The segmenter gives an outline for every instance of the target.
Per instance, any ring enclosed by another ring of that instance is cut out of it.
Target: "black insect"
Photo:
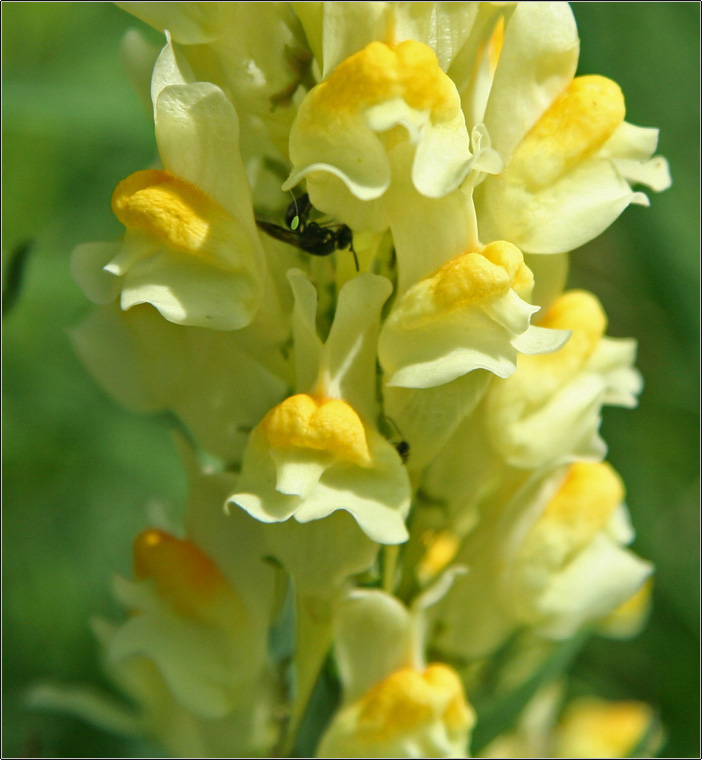
[[[398,442],[393,442],[393,445],[401,459],[402,463],[406,464],[410,455],[410,445],[408,441],[404,440],[402,434],[394,420],[386,415],[384,415],[386,420],[390,422],[402,439]]]
[[[356,271],[360,271],[356,253],[353,247],[353,235],[351,229],[346,225],[331,225],[327,226],[314,221],[309,221],[309,217],[312,207],[308,194],[304,194],[290,203],[286,211],[285,218],[286,227],[263,221],[256,220],[257,225],[268,234],[273,237],[296,247],[314,256],[327,256],[338,250],[350,249],[354,259]]]
[[[405,465],[409,458],[410,454],[410,445],[407,441],[403,440],[394,444],[396,450],[400,457],[403,464]]]

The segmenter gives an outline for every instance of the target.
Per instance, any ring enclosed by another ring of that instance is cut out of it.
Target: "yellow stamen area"
[[[613,468],[606,462],[596,463],[581,462],[571,465],[565,480],[540,517],[538,525],[541,531],[565,529],[570,541],[571,550],[576,552],[590,543],[596,534],[603,530],[618,505],[623,501],[625,493],[622,480]]]
[[[163,170],[137,171],[119,183],[112,196],[112,211],[127,229],[144,231],[161,240],[173,249],[212,261],[213,248],[218,245],[218,239],[226,236],[223,232],[231,221],[226,211],[196,186]]]
[[[507,293],[510,288],[526,291],[533,283],[533,275],[524,262],[522,253],[516,246],[505,241],[497,241],[488,245],[480,252],[467,252],[455,257],[444,264],[431,278],[434,304],[442,310],[449,310],[461,308]]]
[[[298,394],[286,399],[271,410],[260,425],[271,446],[276,448],[297,447],[331,452],[341,459],[363,466],[370,466],[372,461],[363,424],[358,415],[350,405],[340,399],[314,398],[306,394]]]
[[[556,352],[538,357],[542,364],[546,363],[553,368],[558,367],[564,374],[573,375],[582,367],[596,349],[607,328],[607,317],[598,299],[589,292],[574,290],[563,294],[555,301],[543,319],[539,322],[539,326],[548,328],[572,331],[572,335],[564,346]]]
[[[239,603],[231,586],[213,561],[193,542],[179,539],[162,530],[149,529],[139,534],[134,542],[133,555],[135,576],[141,580],[152,579],[158,596],[171,606],[178,615],[211,625],[221,621],[223,617],[235,615],[239,612]]]
[[[600,76],[585,76],[574,79],[566,90],[556,98],[516,149],[506,170],[512,182],[519,181],[529,189],[534,191],[551,184],[579,163],[587,159],[599,150],[624,120],[625,108],[622,92],[615,82]]]
[[[475,720],[473,711],[467,702],[461,681],[454,670],[440,662],[428,666],[423,673],[411,668],[404,668],[393,673],[374,687],[360,700],[358,722],[360,736],[370,741],[387,741],[398,735],[405,735],[436,722],[442,722],[451,734],[457,734],[469,731]]]
[[[652,723],[654,717],[652,708],[644,703],[633,701],[609,702],[595,698],[582,698],[575,701],[569,706],[559,727],[559,745],[567,754],[557,754],[562,757],[631,757],[633,751],[641,741]]]
[[[460,546],[460,539],[453,533],[447,530],[440,531],[428,531],[423,537],[423,541],[427,549],[418,566],[417,575],[420,582],[425,583],[438,575],[455,557]]]
[[[429,111],[438,119],[449,118],[457,112],[459,102],[455,88],[447,75],[441,70],[434,52],[429,46],[414,40],[407,40],[394,47],[377,41],[371,43],[339,64],[328,79],[316,87],[310,94],[315,106],[313,113],[320,109],[326,109],[336,112],[357,112],[394,98],[401,98],[411,107],[419,111]]]

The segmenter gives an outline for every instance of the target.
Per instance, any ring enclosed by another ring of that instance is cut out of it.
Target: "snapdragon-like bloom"
[[[557,729],[555,737],[555,757],[580,757],[584,758],[631,757],[635,754],[654,754],[662,743],[663,737],[654,712],[649,705],[634,701],[613,702],[593,697],[582,697],[569,704]]]
[[[445,524],[425,526],[441,530],[445,527],[462,535],[471,530],[484,511],[493,509],[492,504],[510,500],[533,474],[547,472],[563,464],[578,461],[599,461],[606,455],[606,446],[599,433],[603,405],[614,405],[631,408],[636,405],[643,380],[633,365],[637,343],[631,339],[611,338],[605,335],[607,318],[598,300],[586,291],[568,291],[556,299],[537,326],[570,333],[569,339],[560,349],[547,354],[518,356],[516,372],[506,379],[495,378],[463,417],[443,421],[444,437],[438,431],[434,436],[441,445],[423,473],[422,488],[431,501],[443,504],[446,510]],[[431,513],[421,509],[423,519]]]
[[[641,375],[633,366],[637,344],[633,340],[606,337],[607,318],[598,299],[584,291],[568,291],[556,301],[538,325],[572,332],[571,337],[558,351],[540,356],[520,356],[516,375],[493,385],[486,398],[486,424],[488,437],[495,450],[512,466],[531,469],[578,459],[599,460],[606,454],[606,447],[598,433],[603,404],[634,407],[642,387]]]
[[[453,653],[472,658],[492,652],[516,627],[527,626],[546,638],[558,640],[569,638],[584,626],[604,618],[639,590],[652,572],[652,566],[626,548],[633,540],[634,534],[626,508],[623,503],[624,491],[621,479],[608,464],[582,462],[530,480],[507,505],[486,516],[456,554],[457,561],[466,564],[470,571],[467,577],[459,579],[448,595],[441,615],[443,632],[439,637],[440,646]]]
[[[369,538],[380,543],[395,544],[407,539],[404,521],[410,501],[409,481],[398,452],[375,428],[375,358],[380,310],[391,289],[387,280],[368,273],[348,282],[341,291],[333,325],[324,345],[318,337],[315,323],[317,300],[315,289],[298,270],[289,273],[296,300],[293,331],[296,352],[297,392],[273,408],[253,431],[244,458],[237,491],[229,500],[264,522],[281,522],[292,516],[301,523],[320,519],[339,509],[349,511]]]
[[[380,34],[336,65],[325,80],[312,89],[301,104],[290,134],[290,155],[294,167],[285,187],[292,187],[305,177],[313,204],[356,229],[380,232],[390,228],[399,262],[399,293],[476,241],[470,194],[459,189],[471,172],[499,171],[500,164],[481,128],[468,133],[457,87],[445,70],[466,42],[445,46],[441,62],[428,43],[430,38],[450,39],[448,15],[436,17],[430,33],[425,25],[408,22],[412,12],[407,8],[386,4],[374,30],[352,28],[350,18],[336,30],[344,47],[365,33]],[[457,13],[465,15],[463,31],[466,35],[475,12],[468,6]],[[423,30],[427,35],[423,40],[403,37]],[[449,216],[454,221],[449,226],[442,222]]]
[[[274,683],[265,635],[274,610],[274,569],[262,560],[265,552],[260,525],[243,514],[227,519],[222,508],[229,477],[197,477],[192,487],[187,518],[188,536],[182,539],[161,528],[150,528],[138,534],[133,547],[134,581],[116,577],[113,592],[130,615],[119,624],[97,619],[92,627],[104,651],[105,669],[134,704],[131,708],[89,691],[38,687],[31,698],[35,705],[53,707],[82,715],[111,730],[150,735],[177,754],[215,756],[230,753],[266,752],[274,737],[270,710],[274,700]]]
[[[571,250],[596,237],[613,222],[630,203],[649,204],[645,194],[632,191],[630,184],[642,183],[659,192],[671,185],[667,162],[661,157],[651,158],[657,145],[658,130],[636,127],[625,122],[624,98],[617,84],[601,76],[574,77],[579,51],[579,39],[571,9],[564,3],[518,3],[503,28],[498,29],[486,54],[497,60],[496,67],[486,66],[482,88],[490,91],[483,111],[477,110],[477,118],[484,123],[490,135],[492,148],[499,154],[505,167],[498,175],[488,176],[476,190],[475,201],[481,238],[509,240],[526,253],[556,254]]]
[[[425,388],[444,384],[476,369],[486,369],[504,378],[515,371],[518,350],[527,354],[549,352],[561,347],[568,337],[567,332],[530,326],[531,315],[539,309],[521,299],[529,297],[534,279],[518,249],[502,240],[475,252],[468,251],[448,261],[431,276],[418,282],[402,295],[383,326],[379,347],[379,357],[390,386]]]
[[[71,271],[88,296],[98,303],[108,303],[118,296],[123,310],[142,303],[151,303],[172,323],[226,330],[239,329],[251,323],[259,310],[267,276],[264,256],[253,216],[249,184],[239,150],[239,119],[233,106],[218,87],[208,82],[185,83],[174,61],[172,48],[168,44],[157,61],[152,88],[156,139],[163,168],[135,172],[117,185],[112,198],[112,210],[127,229],[120,245],[93,244],[79,247],[74,253]],[[103,269],[95,273],[96,263]]]
[[[507,241],[498,241],[486,246],[469,249],[446,262],[433,274],[415,283],[397,299],[381,330],[379,346],[379,360],[385,375],[384,399],[387,412],[410,442],[414,451],[410,470],[419,470],[436,456],[464,417],[471,412],[486,390],[490,373],[504,378],[515,372],[518,353],[539,354],[559,349],[570,335],[567,331],[531,325],[532,316],[540,308],[530,303],[534,279],[519,250]]]
[[[470,731],[475,721],[473,709],[467,701],[458,674],[449,666],[439,663],[426,664],[423,653],[422,600],[410,611],[394,598],[379,591],[368,590],[353,592],[339,611],[335,643],[344,692],[343,704],[322,737],[317,757],[448,757],[465,756]],[[368,645],[372,640],[375,644],[370,652]]]
[[[653,755],[661,745],[662,734],[653,709],[645,703],[633,701],[609,701],[593,697],[580,697],[569,701],[560,717],[559,713],[563,699],[563,684],[554,684],[538,691],[526,706],[515,730],[498,737],[479,753],[479,757],[490,758],[544,757],[563,758],[614,758]]]
[[[178,68],[187,72],[190,81],[210,81],[224,91],[240,115],[241,151],[252,181],[260,187],[256,181],[265,170],[262,147],[279,160],[284,160],[291,121],[295,112],[292,107],[292,98],[301,80],[307,78],[312,56],[305,44],[299,22],[289,4],[277,2],[251,6],[245,3],[208,3],[117,2],[118,5],[170,37]]]

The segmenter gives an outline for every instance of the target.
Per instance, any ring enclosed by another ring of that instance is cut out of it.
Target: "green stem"
[[[297,605],[296,644],[296,672],[295,699],[283,749],[283,757],[290,757],[303,718],[305,714],[320,671],[330,647],[332,639],[332,632],[334,600],[322,599],[309,595],[299,595]]]

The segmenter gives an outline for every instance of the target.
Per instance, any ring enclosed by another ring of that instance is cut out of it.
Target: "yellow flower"
[[[497,453],[512,466],[530,469],[578,459],[602,459],[607,449],[598,434],[601,407],[605,404],[634,407],[642,385],[641,375],[632,367],[637,346],[632,339],[617,339],[604,336],[608,320],[599,302],[592,294],[582,291],[569,291],[557,299],[540,323],[540,327],[572,331],[571,337],[563,347],[553,353],[536,356],[520,355],[517,371],[512,377],[493,384],[486,398],[486,422],[488,438]]]
[[[475,721],[475,714],[467,700],[458,673],[443,663],[426,664],[424,660],[422,622],[423,608],[434,601],[418,600],[409,611],[396,599],[378,590],[357,590],[348,596],[338,613],[335,646],[344,692],[342,705],[324,734],[317,753],[317,757],[467,757],[469,735]]]
[[[630,203],[649,204],[645,194],[631,191],[632,183],[642,183],[659,192],[671,185],[667,162],[662,157],[651,158],[657,145],[657,130],[639,128],[625,122],[624,98],[617,84],[601,76],[574,77],[580,45],[572,12],[566,3],[518,3],[493,45],[500,54],[489,84],[489,95],[483,112],[477,111],[490,135],[492,145],[504,162],[504,170],[496,176],[487,176],[474,195],[481,239],[508,239],[526,253],[562,253],[579,247],[604,231]]]
[[[400,297],[382,328],[379,346],[379,358],[389,386],[427,388],[447,383],[476,369],[486,369],[501,377],[511,375],[516,368],[517,353],[537,354],[553,351],[561,347],[568,337],[567,332],[530,326],[531,315],[539,308],[528,303],[534,277],[525,265],[520,251],[508,242],[497,241],[478,251],[467,251],[449,260],[431,276],[417,282]]]
[[[129,614],[119,625],[98,619],[92,626],[104,650],[105,666],[112,679],[131,700],[135,707],[124,708],[112,699],[81,689],[39,687],[31,697],[35,704],[76,713],[110,730],[145,735],[157,740],[175,754],[190,756],[220,756],[233,752],[242,755],[268,753],[275,738],[272,715],[274,692],[266,638],[274,607],[274,569],[261,560],[266,551],[261,525],[242,513],[228,518],[221,509],[227,489],[231,487],[231,476],[196,476],[192,485],[187,517],[187,538],[180,538],[161,528],[149,528],[138,535],[134,543],[134,580],[115,578],[114,592]]]
[[[583,697],[569,703],[555,733],[554,757],[569,758],[623,758],[635,756],[654,756],[662,743],[662,734],[653,710],[649,705],[635,701],[624,701],[614,702],[592,697]]]
[[[393,672],[356,702],[343,709],[337,716],[320,744],[317,757],[445,757],[465,756],[469,732],[475,721],[474,713],[468,704],[458,675],[447,665],[434,663],[421,670],[406,668]]]
[[[266,265],[253,214],[251,194],[239,149],[239,121],[235,109],[218,87],[206,82],[182,84],[170,45],[166,46],[156,66],[165,72],[153,91],[156,137],[163,168],[136,172],[117,185],[112,200],[113,211],[127,229],[123,242],[112,249],[104,244],[81,245],[73,254],[72,273],[87,295],[99,303],[109,303],[119,294],[121,306],[125,310],[142,303],[152,303],[169,322],[223,330],[239,329],[251,323],[261,306],[266,278]]]
[[[371,540],[386,544],[400,543],[408,538],[404,520],[409,508],[410,492],[408,476],[397,451],[375,428],[375,360],[380,310],[390,291],[389,281],[372,274],[364,274],[348,282],[341,291],[333,324],[326,344],[318,339],[315,321],[317,297],[313,286],[298,269],[289,273],[296,301],[293,328],[298,392],[274,407],[252,433],[244,457],[238,489],[228,500],[264,522],[281,522],[293,516],[301,523],[318,520],[340,509],[348,511]]]
[[[285,161],[290,124],[295,113],[292,98],[301,80],[307,78],[312,56],[306,46],[294,13],[288,3],[208,3],[116,2],[119,6],[167,35],[176,60],[176,68],[182,71],[188,82],[206,81],[217,85],[232,102],[241,120],[241,148],[247,167],[256,167],[251,179],[265,170],[263,149],[279,161]],[[168,68],[156,66],[152,91],[162,77],[172,75]]]
[[[315,24],[323,23],[323,53],[325,80],[310,90],[300,106],[290,134],[290,158],[294,167],[283,189],[291,188],[305,178],[313,205],[357,230],[380,232],[390,228],[398,259],[400,293],[476,241],[471,195],[458,189],[471,172],[499,171],[501,165],[481,127],[469,134],[455,82],[447,72],[468,40],[476,9],[467,3],[453,11],[385,4],[378,12],[375,23],[356,26],[353,14],[336,15],[330,7]],[[336,37],[334,46],[325,45],[333,33]],[[307,11],[302,16],[312,25]],[[439,55],[429,46],[434,41]],[[342,51],[348,54],[343,60],[338,59]],[[456,32],[451,23],[461,23]]]
[[[651,706],[635,701],[610,701],[593,697],[582,697],[570,700],[559,718],[563,694],[563,684],[553,683],[537,692],[527,705],[519,719],[516,729],[497,738],[481,751],[479,756],[486,758],[550,757],[555,758],[614,758],[654,756],[662,743],[662,732]]]
[[[439,637],[439,649],[470,658],[483,656],[494,650],[519,626],[528,626],[544,637],[559,640],[569,638],[586,625],[600,621],[641,588],[654,568],[625,547],[635,538],[624,502],[622,480],[608,464],[581,462],[530,479],[506,505],[496,504],[466,539],[456,558],[471,570],[450,590],[442,606],[443,633]]]

